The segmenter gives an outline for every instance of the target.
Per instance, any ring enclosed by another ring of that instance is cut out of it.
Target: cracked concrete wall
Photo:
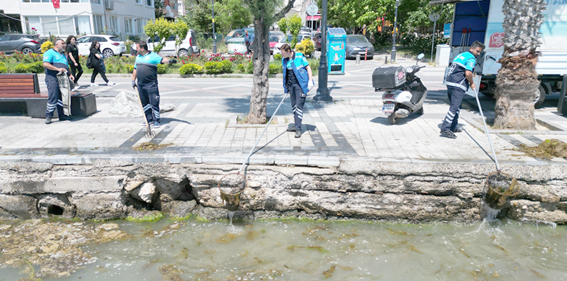
[[[302,217],[321,219],[351,219],[420,222],[431,221],[451,221],[468,222],[481,220],[483,215],[483,197],[486,190],[485,181],[487,175],[494,170],[494,165],[449,163],[445,164],[421,163],[393,163],[366,161],[344,161],[337,167],[253,166],[247,168],[247,186],[241,194],[238,216],[247,219],[261,218]],[[200,164],[174,165],[98,160],[92,165],[57,165],[24,162],[0,163],[0,218],[8,219],[45,217],[51,215],[48,210],[62,210],[62,216],[86,219],[101,219],[122,218],[133,215],[142,216],[160,210],[173,216],[182,217],[193,213],[208,219],[226,218],[227,212],[217,187],[220,177],[238,171],[239,165],[208,165]],[[504,165],[503,170],[515,177],[521,186],[520,194],[510,200],[500,215],[514,219],[533,221],[545,221],[563,224],[567,222],[567,165],[549,165],[538,166]]]

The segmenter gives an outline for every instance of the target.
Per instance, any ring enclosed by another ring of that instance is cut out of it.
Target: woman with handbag
[[[90,48],[90,52],[88,60],[88,64],[93,68],[93,72],[91,76],[91,86],[98,86],[94,82],[96,77],[99,73],[103,79],[107,84],[109,86],[115,85],[115,83],[108,80],[105,74],[105,71],[103,67],[103,62],[101,62],[102,58],[102,55],[100,51],[100,45],[98,41],[93,41]]]
[[[75,77],[74,83],[75,85],[71,91],[75,91],[79,89],[78,81],[83,73],[83,70],[79,58],[78,46],[76,44],[76,37],[70,34],[66,40],[66,53],[68,64],[70,68],[72,76]]]

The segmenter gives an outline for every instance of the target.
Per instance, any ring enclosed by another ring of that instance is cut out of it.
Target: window
[[[143,0],[135,0],[136,4],[141,4],[141,1]]]
[[[79,16],[75,17],[75,26],[76,34],[80,34],[78,35],[85,34],[90,34],[92,33],[91,28],[90,17],[88,16]]]
[[[146,0],[146,5],[152,7],[153,7],[153,1],[151,0]]]
[[[10,35],[2,35],[4,36],[0,36],[0,42],[5,41],[9,41],[10,37]]]
[[[40,21],[40,17],[25,17],[26,23],[26,30],[31,33],[34,34],[43,34],[42,29],[41,23]]]
[[[132,29],[132,19],[130,18],[125,18],[124,21],[124,32],[128,34],[132,34],[133,30]]]
[[[100,34],[104,32],[104,28],[103,24],[102,17],[101,15],[93,15],[94,28],[94,32],[98,34]]]
[[[41,17],[41,23],[42,27],[43,35],[56,35],[60,34],[58,28],[57,20],[56,17]]]
[[[137,22],[137,33],[139,34],[143,34],[144,32],[145,20],[143,19],[138,19]]]
[[[118,34],[120,32],[118,24],[118,17],[112,16],[109,17],[110,23],[110,33],[114,34]]]
[[[101,0],[89,0],[92,2],[90,3],[97,4],[101,4]]]
[[[111,40],[110,41],[118,42],[122,41],[118,38],[116,37],[111,37],[107,39]]]
[[[66,17],[59,17],[58,19],[60,34],[64,35],[68,35],[72,34],[75,35],[76,33],[74,18],[72,17],[64,18]]]

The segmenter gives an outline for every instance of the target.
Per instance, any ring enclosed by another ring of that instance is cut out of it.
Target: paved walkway
[[[160,79],[162,94],[162,107],[169,104],[174,105],[176,109],[162,114],[162,127],[156,130],[157,135],[151,140],[144,137],[145,130],[141,117],[125,117],[109,114],[109,106],[119,91],[131,91],[127,77],[122,79],[115,88],[108,87],[103,91],[97,90],[97,113],[88,117],[44,125],[44,120],[20,116],[0,116],[0,161],[12,161],[25,160],[69,164],[91,163],[95,159],[116,159],[138,162],[201,163],[242,163],[262,131],[264,127],[236,125],[237,116],[246,116],[249,108],[249,94],[252,84],[252,79],[230,80],[235,86],[223,86],[224,79],[205,79],[210,88],[202,90],[186,86],[198,80],[175,78]],[[465,99],[461,122],[465,131],[454,140],[439,137],[439,127],[449,107],[444,88],[439,78],[443,75],[444,68],[428,66],[419,73],[429,90],[428,98],[424,106],[425,114],[420,116],[414,114],[395,125],[390,125],[382,111],[381,93],[374,93],[369,77],[373,68],[379,66],[381,62],[375,61],[364,67],[349,66],[352,70],[342,77],[330,76],[329,81],[335,101],[328,103],[316,103],[309,98],[304,111],[303,137],[297,139],[286,130],[293,118],[288,98],[277,114],[277,123],[269,127],[259,144],[263,148],[252,156],[249,163],[266,164],[320,165],[338,165],[341,159],[360,159],[382,161],[430,162],[490,162],[488,142],[473,98]],[[520,144],[536,145],[546,139],[556,138],[567,142],[567,126],[564,118],[551,105],[535,112],[541,123],[537,132],[498,132],[492,135],[499,161],[527,164],[565,163],[564,159],[540,160],[528,157],[516,150]],[[268,111],[270,116],[283,96],[280,79],[271,79]],[[137,151],[132,148],[149,141],[170,146],[154,151]],[[412,60],[399,60],[402,65],[414,64]],[[488,111],[484,114],[490,117],[494,114]],[[356,80],[357,74],[365,80]],[[248,95],[238,95],[239,90]],[[483,99],[484,105],[491,102]]]

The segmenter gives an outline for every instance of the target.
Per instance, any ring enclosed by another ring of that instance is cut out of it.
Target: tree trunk
[[[250,102],[250,110],[248,116],[248,123],[253,124],[262,124],[266,122],[267,97],[269,90],[269,62],[270,58],[269,41],[269,25],[264,23],[264,18],[254,19],[255,37],[253,47],[254,52],[252,58],[254,70],[253,73],[253,85]]]
[[[504,52],[502,58],[498,61],[502,65],[497,75],[495,96],[496,100],[494,127],[500,129],[511,129],[534,130],[536,122],[534,116],[534,101],[539,92],[539,83],[535,69],[538,54],[534,51],[540,44],[540,38],[539,29],[544,20],[542,13],[546,4],[545,0],[505,0],[502,8],[504,16],[503,27],[505,31],[504,46]]]

